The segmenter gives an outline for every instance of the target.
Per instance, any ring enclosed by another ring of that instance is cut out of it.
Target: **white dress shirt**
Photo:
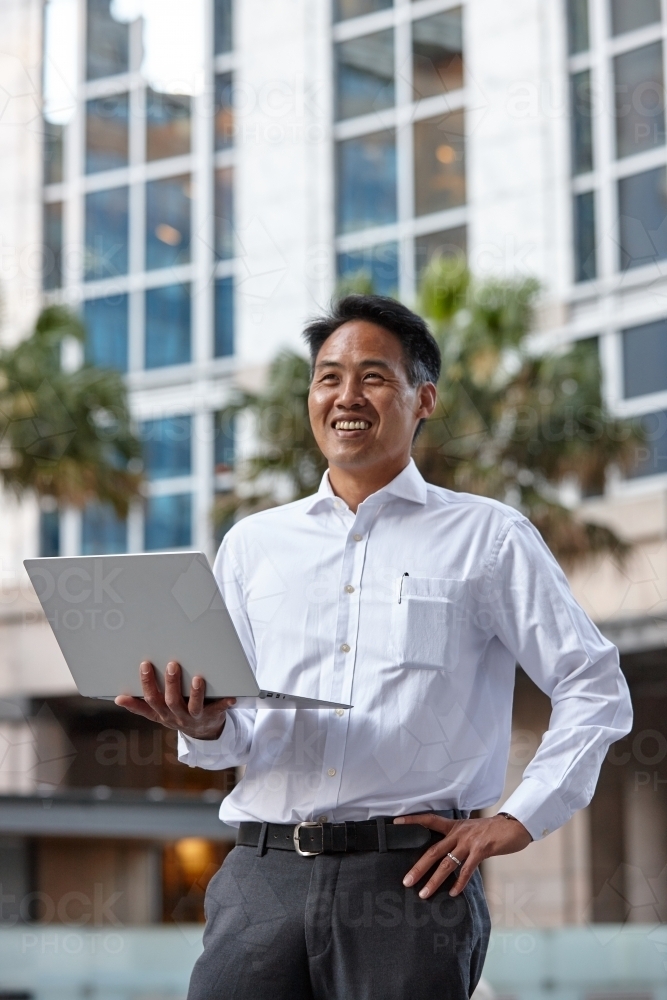
[[[352,511],[333,493],[326,473],[315,496],[249,516],[226,534],[214,565],[215,576],[261,688],[353,705],[352,710],[230,710],[221,737],[208,741],[179,736],[179,758],[190,765],[214,769],[246,764],[245,776],[221,805],[220,818],[233,826],[244,820],[290,823],[303,820],[340,821],[452,808],[479,809],[496,803],[502,792],[508,758],[516,661],[553,702],[550,725],[518,788],[503,805],[537,840],[557,828],[590,801],[607,747],[631,730],[632,710],[627,685],[619,666],[617,649],[605,639],[573,598],[567,580],[534,527],[519,512],[497,501],[427,485],[412,461],[399,476]]]

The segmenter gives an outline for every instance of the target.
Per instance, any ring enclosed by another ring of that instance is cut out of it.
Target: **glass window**
[[[42,261],[43,287],[47,290],[59,288],[62,282],[62,250],[63,228],[63,204],[58,202],[44,204],[43,215],[43,256]]]
[[[374,12],[378,10],[389,8],[393,6],[393,0],[335,0],[335,14],[336,20],[342,20]]]
[[[190,261],[191,217],[191,179],[189,174],[151,181],[146,184],[146,269],[152,269],[186,263]]]
[[[611,0],[612,34],[617,35],[660,21],[661,17],[660,0]]]
[[[86,103],[86,174],[126,166],[128,162],[129,95],[125,93],[91,100]]]
[[[667,472],[667,411],[661,411],[645,415],[638,419],[645,435],[645,442],[636,448],[636,465],[630,474],[630,478],[663,473]]]
[[[189,363],[191,359],[191,297],[189,284],[175,284],[147,290],[145,294],[145,367],[148,369],[170,365]]]
[[[89,193],[85,199],[85,280],[100,279],[127,273],[128,267],[128,204],[129,190],[127,186]]]
[[[64,125],[44,120],[43,147],[43,158],[44,184],[62,183],[63,179],[63,149]]]
[[[622,333],[624,398],[632,398],[655,392],[667,390],[667,320],[661,320],[626,329]]]
[[[129,68],[129,25],[120,21],[113,13],[113,0],[87,0],[87,42],[86,46],[87,64],[87,79],[91,80],[126,72]]]
[[[337,226],[340,233],[395,222],[397,215],[396,186],[396,154],[395,131],[391,129],[339,142],[337,148]]]
[[[399,258],[398,245],[395,241],[382,244],[362,249],[340,253],[337,258],[337,271],[340,278],[362,275],[368,278],[374,294],[385,295],[396,295],[399,284]]]
[[[52,557],[60,555],[60,529],[59,513],[57,509],[51,510],[43,510],[40,512],[39,525],[39,549],[40,557]]]
[[[620,244],[620,265],[623,270],[667,258],[667,175],[665,167],[659,167],[633,176],[619,179],[618,186]]]
[[[422,235],[415,237],[415,270],[419,278],[428,264],[435,257],[461,257],[462,268],[466,266],[467,242],[467,231],[465,225],[447,230]]]
[[[233,46],[232,31],[232,0],[215,0],[214,17],[214,50],[216,54],[230,52]]]
[[[463,86],[462,10],[460,7],[413,22],[412,31],[413,71],[413,95],[415,100],[458,89]]]
[[[215,281],[215,340],[214,349],[215,357],[222,357],[234,355],[234,278],[229,276]]]
[[[215,79],[215,105],[214,134],[215,150],[227,149],[233,145],[234,133],[234,119],[232,86],[233,82],[231,73],[217,75]]]
[[[591,82],[591,74],[590,69],[571,75],[570,81],[571,117],[571,144],[572,173],[576,175],[592,171],[593,167],[592,101]]]
[[[85,357],[87,363],[103,368],[111,368],[124,372],[128,370],[128,294],[118,294],[106,297],[88,300],[84,303],[84,323],[86,328]]]
[[[235,458],[235,424],[233,416],[222,411],[214,413],[214,428],[215,432],[214,445],[214,467],[216,474],[233,470]]]
[[[191,453],[192,419],[188,414],[155,419],[144,422],[141,429],[145,470],[147,477],[152,480],[186,476],[190,475],[192,470]]]
[[[233,180],[234,174],[232,167],[215,170],[215,254],[220,259],[228,259],[234,256],[233,201]]]
[[[641,152],[659,145],[664,145],[665,137],[663,59],[661,42],[657,42],[616,56],[614,60],[617,157],[621,157]]]
[[[447,115],[416,122],[414,126],[415,196],[415,213],[419,216],[465,204],[466,193],[465,178],[465,158],[464,115],[461,110]]]
[[[82,512],[81,535],[81,555],[87,555],[110,554],[127,552],[127,520],[118,518],[112,505],[99,503],[89,503]]]
[[[596,234],[595,207],[595,195],[593,191],[580,194],[574,196],[574,259],[575,281],[580,282],[594,279],[597,275]]]
[[[192,543],[192,494],[177,494],[151,497],[146,501],[145,516],[144,547],[147,551],[189,547]]]
[[[146,159],[150,161],[190,153],[191,144],[191,98],[187,95],[158,92],[149,87],[146,91]]]
[[[569,54],[575,54],[589,49],[589,23],[588,0],[567,0],[568,44]]]
[[[385,109],[394,105],[394,29],[389,29],[338,43],[335,48],[336,68],[336,115],[338,119],[345,119]]]

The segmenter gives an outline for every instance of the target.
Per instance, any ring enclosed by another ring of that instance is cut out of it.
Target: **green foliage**
[[[4,485],[19,496],[28,491],[55,498],[59,503],[81,506],[91,500],[111,503],[120,516],[126,515],[129,500],[139,493],[141,445],[132,432],[124,382],[120,373],[84,365],[72,372],[63,371],[60,363],[61,345],[69,337],[83,342],[84,330],[79,320],[64,307],[52,306],[42,311],[32,334],[11,349],[0,351],[0,476]]]
[[[434,259],[426,269],[420,291],[420,311],[428,320],[442,350],[443,364],[436,411],[420,433],[414,448],[414,458],[427,481],[449,488],[492,497],[519,508],[537,527],[561,563],[574,565],[598,552],[613,552],[622,561],[629,547],[607,527],[588,522],[562,501],[562,487],[572,481],[586,495],[602,492],[608,468],[613,465],[625,472],[632,468],[643,435],[636,424],[612,418],[601,396],[601,374],[595,341],[580,342],[565,350],[543,355],[531,353],[528,342],[539,285],[533,280],[474,279],[460,257]],[[312,494],[326,465],[314,441],[307,414],[309,367],[306,359],[286,351],[272,363],[265,392],[240,396],[232,410],[252,414],[260,452],[242,467],[238,493],[221,500],[217,509],[217,523],[290,499]],[[339,294],[370,291],[368,274],[362,272],[339,288]]]

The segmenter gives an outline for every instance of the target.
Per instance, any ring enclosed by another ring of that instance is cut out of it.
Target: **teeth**
[[[337,421],[335,425],[336,429],[350,430],[357,429],[366,429],[371,426],[367,421]]]

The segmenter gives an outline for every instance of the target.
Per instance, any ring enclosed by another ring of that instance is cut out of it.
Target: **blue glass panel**
[[[87,0],[87,42],[86,47],[87,67],[87,79],[91,80],[126,72],[129,68],[129,25],[118,21],[112,14],[112,0]]]
[[[567,0],[568,49],[570,54],[575,54],[589,49],[589,23],[588,0]]]
[[[103,368],[113,368],[123,372],[127,372],[128,362],[128,294],[120,294],[86,301],[84,305],[84,321],[86,329],[85,358],[87,363]]]
[[[191,444],[192,432],[192,420],[188,414],[145,421],[141,426],[145,471],[148,479],[162,479],[190,475],[192,470]]]
[[[634,469],[630,474],[631,478],[667,472],[667,411],[661,411],[644,415],[639,419],[645,435],[645,442],[636,448],[636,457],[637,463]]]
[[[466,268],[467,242],[467,230],[465,226],[421,235],[415,238],[415,268],[417,276],[420,278],[425,268],[434,257],[459,258],[462,268]]]
[[[228,259],[234,256],[234,239],[233,220],[234,216],[233,191],[233,182],[234,174],[232,167],[215,170],[215,249],[218,259]]]
[[[574,175],[590,172],[593,168],[592,98],[590,70],[586,69],[570,76],[571,133],[571,168]]]
[[[191,300],[189,284],[177,284],[147,290],[145,296],[145,368],[154,368],[169,365],[188,363],[191,359]]]
[[[667,320],[663,319],[658,321],[640,325],[623,331],[623,366],[624,398],[632,398],[651,393],[667,390]]]
[[[48,290],[60,287],[62,282],[62,249],[63,205],[60,201],[56,203],[45,203],[43,213],[43,240],[44,244],[42,261],[43,281],[43,288]]]
[[[39,552],[41,557],[52,557],[60,555],[60,529],[59,513],[57,509],[53,511],[41,511],[39,523]]]
[[[661,17],[661,5],[660,0],[611,0],[612,35],[619,35],[659,21]]]
[[[214,52],[217,54],[229,52],[232,48],[232,0],[215,0],[214,15]]]
[[[462,88],[464,83],[463,48],[463,25],[462,8],[458,7],[413,22],[412,31],[413,66],[413,98],[417,100]]]
[[[63,179],[63,150],[64,126],[56,122],[51,122],[45,119],[44,123],[43,144],[43,156],[44,184],[50,184],[61,183]]]
[[[147,87],[146,98],[146,159],[150,161],[189,153],[191,140],[191,99],[188,95],[160,93]]]
[[[146,186],[146,269],[152,269],[186,263],[190,261],[191,219],[191,179],[189,175],[182,175],[148,182]]]
[[[464,204],[466,199],[465,166],[465,121],[463,111],[456,111],[449,114],[415,122],[413,127],[414,145],[414,182],[415,214],[424,215]]]
[[[335,0],[334,11],[336,20],[343,20],[370,13],[393,6],[393,0]]]
[[[388,242],[383,244],[350,252],[340,253],[337,258],[337,270],[339,277],[350,276],[361,272],[369,277],[374,294],[387,295],[395,295],[397,291],[399,282],[399,267],[398,244],[394,242]]]
[[[127,521],[119,519],[111,505],[98,503],[90,503],[83,509],[82,517],[81,554],[90,555],[121,553],[127,551]]]
[[[87,194],[85,201],[85,280],[100,279],[128,273],[128,204],[129,192],[127,186]]]
[[[192,544],[192,498],[190,494],[176,494],[149,498],[146,504],[144,548],[148,551],[188,547]]]
[[[614,79],[617,157],[633,155],[665,144],[664,82],[662,42],[658,41],[616,56],[614,60]]]
[[[595,192],[591,191],[576,195],[573,202],[574,218],[574,251],[575,281],[580,282],[594,279],[597,275],[596,225],[595,212]]]
[[[395,222],[397,214],[396,187],[396,152],[395,133],[393,129],[338,142],[337,150],[337,225],[339,233]]]
[[[619,223],[620,231],[620,265],[623,270],[667,258],[667,174],[664,166],[618,180]]]
[[[341,42],[336,45],[336,115],[338,119],[345,119],[381,110],[394,105],[394,33],[392,29],[382,31]]]
[[[128,160],[129,94],[120,94],[100,98],[86,102],[86,172],[90,173],[127,166]]]
[[[216,474],[232,470],[235,459],[235,418],[221,411],[214,414],[215,428],[214,453],[214,465]]]
[[[231,276],[217,280],[215,284],[215,357],[232,356],[234,352],[234,280]]]
[[[233,81],[231,73],[217,75],[215,79],[215,107],[214,130],[215,150],[229,149],[233,144],[234,134],[234,116],[232,87]]]

